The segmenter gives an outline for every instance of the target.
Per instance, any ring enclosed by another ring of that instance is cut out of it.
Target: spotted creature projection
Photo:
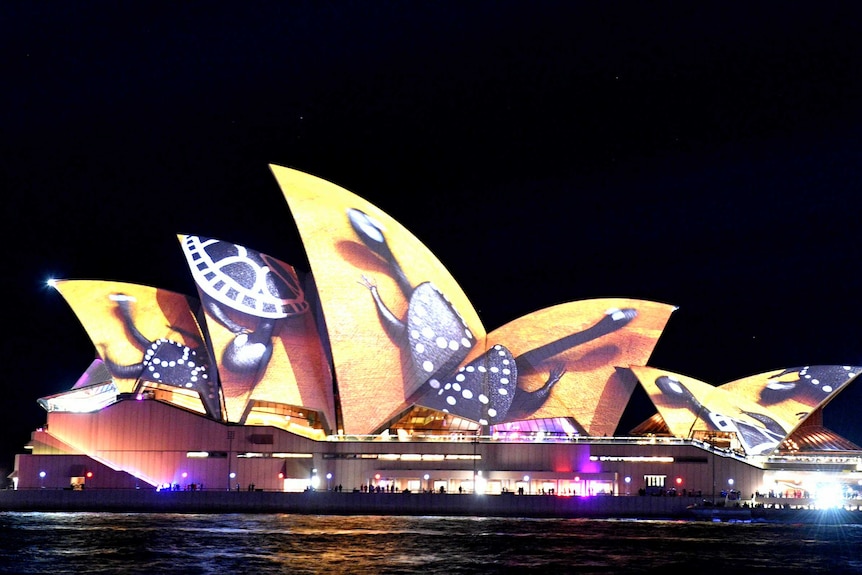
[[[141,333],[134,323],[132,312],[133,297],[118,293],[108,296],[114,302],[126,329],[132,340],[144,353],[141,362],[129,365],[121,365],[112,360],[107,353],[103,353],[103,360],[115,377],[138,380],[134,392],[139,393],[145,381],[191,390],[197,392],[201,398],[208,415],[217,419],[221,417],[220,401],[217,381],[210,377],[210,367],[205,353],[198,353],[198,349],[166,338],[151,340]],[[171,327],[176,331],[197,339],[194,334],[184,334],[181,330]]]
[[[370,291],[385,330],[397,345],[409,349],[414,376],[425,382],[417,393],[414,403],[489,425],[527,418],[543,405],[566,371],[562,364],[552,366],[547,381],[538,390],[526,391],[518,386],[518,373],[573,347],[613,332],[628,324],[638,313],[633,309],[609,310],[594,326],[523,354],[517,358],[503,345],[497,344],[467,365],[459,367],[476,343],[475,337],[452,304],[434,285],[427,281],[413,286],[389,248],[381,225],[362,211],[348,208],[347,216],[354,231],[366,247],[388,264],[391,275],[409,304],[405,320],[398,318],[386,307],[375,284],[363,275],[362,282]]]
[[[235,335],[223,353],[222,366],[236,373],[260,375],[265,369],[272,355],[272,338],[278,320],[303,314],[310,308],[296,274],[290,267],[269,256],[233,243],[199,236],[186,236],[181,243],[194,279],[202,294],[202,303],[208,314]],[[230,318],[227,310],[239,311],[243,324]]]
[[[736,434],[747,454],[756,455],[768,453],[775,449],[785,436],[787,432],[780,424],[767,415],[743,410],[742,413],[761,423],[762,427],[713,411],[698,400],[685,385],[676,378],[668,375],[658,376],[655,382],[669,405],[688,408],[697,417],[702,417],[711,430],[732,433]]]
[[[788,400],[794,400],[813,407],[819,405],[828,398],[831,394],[858,375],[858,367],[828,365],[826,366],[809,366],[787,369],[769,378],[760,393],[760,402],[767,405],[775,404]],[[796,414],[801,417],[808,413]]]

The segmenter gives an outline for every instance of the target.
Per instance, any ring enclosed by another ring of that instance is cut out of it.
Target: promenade
[[[221,491],[87,490],[8,490],[0,491],[0,511],[164,513],[272,513],[326,515],[377,515],[515,517],[536,518],[592,518],[691,519],[692,515],[687,508],[695,501],[687,497],[620,496],[574,497],[506,494],[496,495],[423,493],[373,493],[312,491],[297,493],[254,491]],[[789,508],[774,503],[768,507],[757,506],[751,509],[751,520],[801,522],[862,523],[862,511],[845,509],[818,510],[801,507]]]
[[[490,495],[423,493],[374,493],[311,491],[296,493],[253,491],[158,491],[148,490],[14,490],[0,491],[0,511],[79,511],[134,512],[223,513],[284,513],[342,515],[410,515],[527,517],[617,517],[646,518],[682,516],[692,499],[679,497],[600,496],[590,497],[566,497],[546,495],[518,495],[514,494]]]

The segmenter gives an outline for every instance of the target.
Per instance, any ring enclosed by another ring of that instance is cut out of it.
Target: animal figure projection
[[[165,338],[150,339],[137,329],[132,312],[135,299],[119,292],[110,296],[130,338],[144,352],[141,361],[133,364],[123,365],[112,360],[107,350],[103,350],[104,361],[113,375],[122,378],[137,379],[135,393],[140,393],[144,381],[172,386],[195,391],[199,394],[209,416],[217,419],[221,416],[218,383],[216,379],[210,377],[211,370],[205,353],[199,353],[198,349],[182,343]],[[194,334],[185,334],[194,339],[198,337]]]
[[[295,271],[274,258],[240,245],[216,239],[190,235],[184,237],[181,243],[194,279],[202,296],[202,305],[208,314],[235,335],[223,352],[221,366],[240,374],[262,374],[272,356],[272,339],[277,321],[306,313],[309,308]],[[237,319],[232,319],[227,310],[238,312]]]
[[[736,434],[745,452],[750,455],[760,455],[773,451],[783,439],[787,432],[780,423],[764,413],[742,409],[741,413],[758,422],[760,426],[750,423],[738,417],[729,416],[719,412],[701,402],[687,387],[676,378],[670,375],[662,375],[655,380],[655,384],[662,393],[665,400],[672,405],[689,409],[695,419],[702,419],[707,425],[709,430]]]
[[[347,215],[358,237],[374,253],[385,261],[403,295],[409,301],[406,320],[399,319],[385,305],[375,284],[364,276],[363,282],[370,290],[383,326],[397,344],[409,349],[414,371],[423,372],[426,382],[415,399],[417,404],[477,421],[482,425],[496,424],[528,417],[544,403],[565,372],[562,366],[552,366],[547,380],[539,390],[527,391],[518,386],[519,365],[537,365],[567,349],[608,334],[628,324],[638,314],[634,309],[611,310],[592,327],[516,357],[503,345],[497,344],[471,363],[454,370],[465,358],[476,341],[461,317],[444,295],[429,282],[423,282],[413,287],[387,244],[382,226],[359,209],[349,209]]]

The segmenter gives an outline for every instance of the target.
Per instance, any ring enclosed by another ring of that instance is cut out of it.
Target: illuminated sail
[[[777,420],[791,433],[814,411],[823,407],[862,372],[862,367],[841,365],[811,365],[774,370],[751,376],[724,384],[720,387],[737,397],[755,403]]]
[[[204,338],[192,309],[198,305],[197,300],[166,290],[134,284],[95,280],[61,280],[53,283],[81,322],[113,378],[120,392],[139,393],[147,388],[163,390],[165,401],[204,413],[215,419],[221,419],[222,411],[217,375],[211,365]]]
[[[770,411],[744,397],[693,378],[651,367],[631,367],[665,421],[672,434],[678,437],[696,437],[707,438],[713,434],[719,433],[735,437],[747,455],[762,455],[770,453],[777,448],[791,430],[791,424],[778,418]]]
[[[414,236],[381,210],[337,185],[298,171],[278,166],[271,166],[296,222],[313,272],[326,322],[341,402],[344,432],[354,434],[372,433],[381,424],[405,407],[405,401],[436,373],[454,369],[473,346],[483,345],[485,332],[478,316],[461,288],[435,256]]]
[[[320,426],[328,432],[336,421],[331,375],[310,307],[295,270],[286,263],[252,249],[221,240],[193,235],[179,235],[179,240],[200,296],[207,330],[225,398],[227,420],[236,422],[247,421],[250,410],[261,403],[273,403],[296,407],[294,414],[316,412],[324,416]],[[271,424],[287,427],[274,409],[268,409]]]

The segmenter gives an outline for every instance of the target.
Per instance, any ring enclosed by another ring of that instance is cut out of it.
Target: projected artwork
[[[179,240],[200,295],[207,328],[225,399],[228,421],[240,421],[246,414],[251,400],[275,402],[318,411],[324,415],[326,428],[334,424],[334,406],[331,377],[309,306],[295,270],[284,262],[255,250],[222,240],[192,235],[179,235]]]
[[[64,280],[54,284],[79,318],[120,391],[139,394],[146,387],[175,389],[169,400],[185,407],[200,410],[215,419],[221,419],[222,411],[218,382],[210,363],[203,337],[192,312],[192,305],[197,306],[197,302],[179,294],[151,287],[116,282],[85,280]]]
[[[649,367],[631,367],[673,434],[678,437],[693,437],[714,432],[734,434],[747,455],[757,455],[768,454],[776,448],[793,427],[794,423],[777,419],[774,413],[743,397],[689,377]]]
[[[688,438],[723,433],[750,455],[769,454],[796,428],[862,372],[861,367],[817,365],[774,370],[717,386],[646,365],[675,307],[667,304],[628,298],[595,298],[542,308],[488,332],[461,287],[428,248],[397,221],[366,200],[330,182],[289,168],[271,166],[300,233],[313,274],[301,275],[287,263],[253,249],[223,240],[195,235],[177,235],[199,299],[148,286],[108,281],[68,280],[53,283],[81,321],[100,357],[70,392],[42,399],[48,410],[89,412],[115,403],[124,394],[161,400],[219,421],[275,426],[314,438],[339,433],[351,435],[380,434],[395,426],[398,433],[413,432],[412,418],[444,422],[430,431],[448,433],[444,424],[487,433],[525,429],[612,437],[635,388],[640,381],[673,436]]]
[[[425,246],[390,217],[366,201],[330,183],[290,169],[272,166],[299,229],[314,273],[327,323],[341,396],[346,433],[371,433],[395,414],[414,404],[431,408],[488,425],[525,418],[570,416],[572,404],[581,400],[551,400],[557,388],[574,392],[580,382],[598,389],[589,398],[600,399],[608,387],[611,392],[596,423],[604,431],[616,425],[624,403],[617,396],[627,399],[636,383],[615,377],[615,366],[647,360],[673,308],[666,305],[633,300],[607,301],[573,307],[559,306],[550,312],[529,315],[489,338],[461,288]],[[636,342],[633,347],[606,338],[630,326]],[[594,403],[583,415],[589,429],[597,409]]]
[[[755,375],[725,384],[720,387],[735,395],[756,403],[775,417],[787,422],[791,430],[804,420],[814,410],[824,406],[862,372],[862,367],[838,365],[813,365],[775,370]]]
[[[518,387],[528,390],[543,389],[551,373],[560,372],[560,377],[548,397],[530,414],[529,418],[572,417],[589,435],[606,436],[613,435],[637,382],[622,366],[646,364],[675,307],[666,304],[623,298],[603,298],[571,302],[539,310],[510,322],[487,335],[488,342],[504,342],[516,359]],[[514,414],[510,409],[509,420],[524,416],[524,412]]]
[[[369,287],[370,281],[395,319],[408,320],[409,299],[403,296],[398,273],[391,270],[390,262],[397,261],[405,278],[415,278],[416,285],[426,282],[433,285],[420,288],[420,296],[434,288],[448,300],[445,308],[460,315],[462,326],[461,336],[453,340],[460,348],[452,353],[464,354],[463,338],[473,347],[482,342],[485,334],[483,326],[462,290],[438,260],[406,229],[373,205],[333,184],[298,171],[271,166],[296,222],[317,287],[317,293],[324,316],[341,400],[342,424],[344,432],[350,434],[368,434],[405,408],[407,398],[413,396],[428,378],[428,373],[412,361],[409,350],[395,344],[382,324]],[[364,244],[351,224],[348,210],[358,210],[385,228],[386,245],[391,252],[391,258],[385,258]]]

